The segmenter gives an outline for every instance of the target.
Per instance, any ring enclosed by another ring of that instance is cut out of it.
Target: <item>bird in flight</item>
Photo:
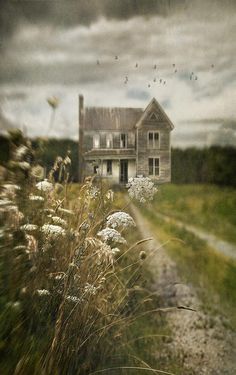
[[[151,86],[149,83],[148,85],[149,89]]]
[[[174,73],[177,73],[177,69],[175,69]]]
[[[137,68],[138,67],[138,63],[136,63],[135,67]]]
[[[115,59],[116,60],[118,60],[118,56],[116,54]]]
[[[162,81],[162,79],[160,79],[160,84]]]
[[[155,64],[153,68],[156,69],[157,69],[157,65]]]
[[[166,81],[164,81],[163,83],[165,86],[166,82]]]
[[[100,65],[100,61],[98,59],[97,61],[97,65]]]
[[[212,64],[211,67],[214,68],[214,64]]]
[[[154,77],[153,82],[156,82],[156,78],[155,79]]]
[[[173,62],[172,66],[175,67],[175,64]]]

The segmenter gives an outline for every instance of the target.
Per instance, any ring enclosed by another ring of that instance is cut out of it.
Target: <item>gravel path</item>
[[[224,328],[228,323],[223,316],[212,316],[203,311],[201,303],[193,286],[185,284],[178,273],[176,265],[168,255],[163,246],[159,250],[154,252],[149,265],[154,275],[158,275],[155,282],[154,288],[160,292],[161,304],[167,307],[174,306],[183,306],[195,309],[196,311],[177,309],[167,314],[167,320],[173,334],[173,341],[167,344],[170,351],[175,357],[176,355],[182,360],[184,371],[183,375],[236,375],[236,335],[229,329]],[[138,209],[134,205],[130,208],[143,238],[152,237],[155,239],[147,244],[147,251],[160,247],[160,244],[149,222],[142,215]]]

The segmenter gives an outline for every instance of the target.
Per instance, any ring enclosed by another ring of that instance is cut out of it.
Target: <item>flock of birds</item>
[[[159,82],[159,84],[166,85],[166,80],[165,80],[162,78],[153,78],[153,82],[155,83]],[[198,80],[198,76],[193,72],[192,71],[189,77],[189,80],[192,81],[196,81]],[[172,64],[173,72],[175,74],[179,73],[175,63]],[[124,81],[125,86],[127,83],[128,85],[129,80],[128,76],[125,76]],[[136,69],[139,68],[139,64],[136,62],[134,66]],[[154,71],[155,70],[157,70],[157,66],[155,63],[153,66]],[[114,59],[116,60],[120,60],[119,59],[118,55],[115,55]],[[101,64],[100,60],[97,60],[97,65],[99,65]],[[152,87],[151,86],[151,83],[148,83],[148,88]],[[211,66],[212,70],[214,68],[214,64],[212,64]]]

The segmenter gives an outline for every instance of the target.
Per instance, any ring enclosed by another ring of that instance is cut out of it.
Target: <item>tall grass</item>
[[[0,351],[1,355],[0,366],[2,374],[47,375],[79,375],[109,371],[105,368],[114,368],[112,373],[133,370],[157,373],[162,371],[152,369],[149,365],[127,350],[125,343],[131,340],[129,327],[151,310],[150,299],[145,298],[147,293],[143,287],[141,275],[145,256],[143,252],[139,255],[139,243],[129,246],[124,238],[126,231],[125,226],[117,231],[113,236],[107,237],[107,217],[118,209],[112,191],[107,187],[90,179],[76,189],[68,184],[70,163],[69,156],[57,159],[47,179],[41,182],[43,171],[34,158],[34,153],[29,142],[19,132],[11,133],[11,160],[4,172],[1,188],[0,206],[1,222],[1,233],[0,244],[1,248],[0,263],[1,294],[0,299]],[[133,257],[129,259],[129,253],[135,249]]]

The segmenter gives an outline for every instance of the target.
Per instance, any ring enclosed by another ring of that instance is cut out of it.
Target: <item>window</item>
[[[99,166],[98,165],[94,165],[93,169],[94,167],[94,174],[98,174],[99,170]]]
[[[158,158],[149,158],[149,175],[152,176],[159,176],[160,174],[160,159]]]
[[[93,137],[93,148],[100,148],[100,138],[99,134],[95,134]]]
[[[127,148],[127,134],[125,133],[121,133],[120,138],[120,147],[123,148]]]
[[[148,148],[151,149],[155,149],[159,148],[159,132],[157,131],[149,131],[148,134]]]
[[[112,175],[112,160],[107,160],[107,175]]]
[[[113,146],[113,139],[112,134],[107,134],[106,137],[106,147],[108,148],[112,148]]]

